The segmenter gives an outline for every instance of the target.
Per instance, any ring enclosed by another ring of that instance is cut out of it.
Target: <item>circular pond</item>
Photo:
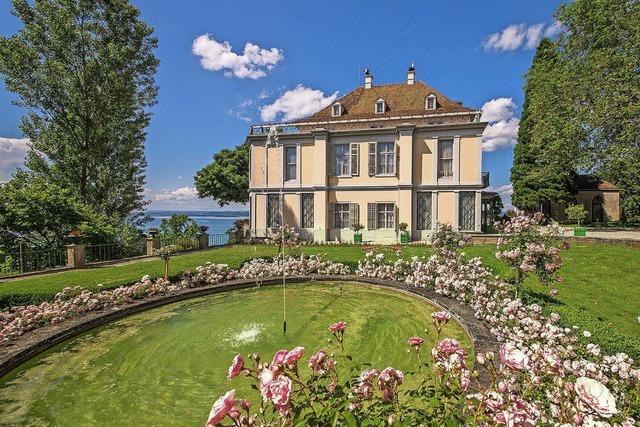
[[[212,402],[221,394],[234,387],[238,397],[258,398],[246,378],[226,379],[227,370],[234,355],[258,352],[269,361],[275,351],[301,345],[305,347],[304,367],[311,353],[322,348],[330,350],[328,324],[344,319],[348,325],[345,341],[345,351],[351,354],[356,362],[372,362],[375,367],[391,366],[403,370],[415,370],[415,357],[407,353],[407,337],[419,335],[432,342],[436,338],[430,315],[438,309],[422,299],[388,289],[348,283],[308,283],[287,286],[287,334],[282,335],[282,286],[273,286],[232,291],[188,300],[149,310],[102,326],[52,348],[0,379],[0,425],[202,425]],[[450,321],[443,336],[457,338],[471,353],[471,342],[460,325]]]

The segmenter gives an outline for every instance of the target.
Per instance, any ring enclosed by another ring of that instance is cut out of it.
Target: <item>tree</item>
[[[216,200],[221,207],[231,203],[247,203],[249,199],[248,191],[249,181],[249,146],[246,144],[242,144],[232,149],[224,149],[214,155],[213,162],[198,171],[195,177],[195,186],[198,192],[199,197],[203,198],[210,197]]]
[[[186,214],[173,214],[168,218],[162,219],[160,226],[160,230],[162,238],[176,238],[188,236],[189,237],[193,237],[197,236],[199,232],[199,225]]]
[[[640,2],[624,0],[603,0],[595,2],[588,0],[576,0],[560,7],[556,17],[568,29],[558,41],[563,61],[567,64],[569,79],[573,84],[573,90],[566,94],[565,104],[572,108],[571,119],[577,122],[584,131],[576,141],[577,149],[586,156],[579,157],[579,168],[614,182],[621,189],[623,213],[627,220],[640,220],[640,119],[640,35]]]
[[[585,217],[588,212],[586,211],[585,207],[581,204],[576,204],[574,205],[570,205],[565,209],[565,213],[568,219],[573,222],[577,222],[577,227],[580,227],[580,223]]]
[[[23,22],[23,27],[12,37],[0,37],[0,69],[7,89],[19,95],[16,104],[27,109],[28,113],[22,119],[20,127],[32,144],[25,164],[33,173],[69,190],[80,201],[93,207],[98,212],[113,218],[124,219],[131,212],[144,206],[145,163],[144,146],[150,115],[147,108],[156,102],[157,88],[153,79],[159,62],[152,52],[158,41],[152,35],[153,29],[139,19],[139,11],[126,0],[13,0],[13,14]]]
[[[543,39],[537,49],[531,68],[526,77],[525,88],[525,100],[518,135],[518,142],[514,150],[514,160],[511,175],[514,190],[513,199],[514,205],[528,212],[538,211],[543,203],[571,200],[573,186],[576,151],[573,147],[576,130],[569,117],[569,113],[564,101],[565,93],[571,89],[571,85],[568,81],[564,65],[560,59],[555,44],[548,39]]]

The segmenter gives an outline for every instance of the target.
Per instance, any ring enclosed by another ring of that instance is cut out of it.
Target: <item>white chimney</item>
[[[364,74],[365,82],[365,89],[370,89],[372,86],[373,77],[369,69],[367,68],[365,68],[365,76]]]
[[[412,63],[408,70],[407,75],[407,84],[409,85],[413,85],[415,81],[415,68],[413,63]]]

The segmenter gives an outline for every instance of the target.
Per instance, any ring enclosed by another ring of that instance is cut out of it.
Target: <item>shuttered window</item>
[[[350,215],[350,203],[334,203],[333,206],[333,224],[334,228],[351,228]]]
[[[352,228],[360,223],[359,216],[359,204],[355,203],[351,203],[350,206],[350,227],[353,227]]]
[[[395,205],[392,203],[378,203],[377,206],[377,228],[382,228],[395,229]]]
[[[377,229],[377,213],[376,204],[374,203],[368,203],[367,206],[367,227],[370,231],[371,230]]]
[[[359,145],[356,143],[352,143],[350,144],[351,150],[351,176],[359,176]]]
[[[391,142],[382,142],[378,144],[377,150],[378,157],[377,174],[395,174],[395,143]]]
[[[369,143],[368,148],[368,172],[369,176],[375,176],[377,173],[377,143]]]
[[[336,176],[349,176],[351,173],[351,149],[349,144],[338,144],[334,146],[334,159],[335,163],[334,170]]]

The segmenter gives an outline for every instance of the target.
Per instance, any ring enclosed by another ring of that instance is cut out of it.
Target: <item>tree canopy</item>
[[[246,144],[242,144],[232,149],[224,149],[220,151],[213,156],[213,161],[195,174],[195,184],[199,197],[203,198],[210,197],[216,200],[221,207],[231,203],[247,203],[249,199],[248,189],[249,183],[249,146]]]
[[[99,213],[122,219],[144,205],[143,195],[146,164],[144,146],[150,115],[147,108],[156,102],[157,88],[154,81],[158,61],[153,52],[157,42],[152,29],[139,19],[139,11],[126,0],[13,0],[13,14],[22,21],[23,27],[12,37],[0,37],[0,70],[7,89],[19,95],[16,104],[28,110],[19,127],[32,143],[25,165],[31,172],[67,189],[82,202],[91,206]]]

